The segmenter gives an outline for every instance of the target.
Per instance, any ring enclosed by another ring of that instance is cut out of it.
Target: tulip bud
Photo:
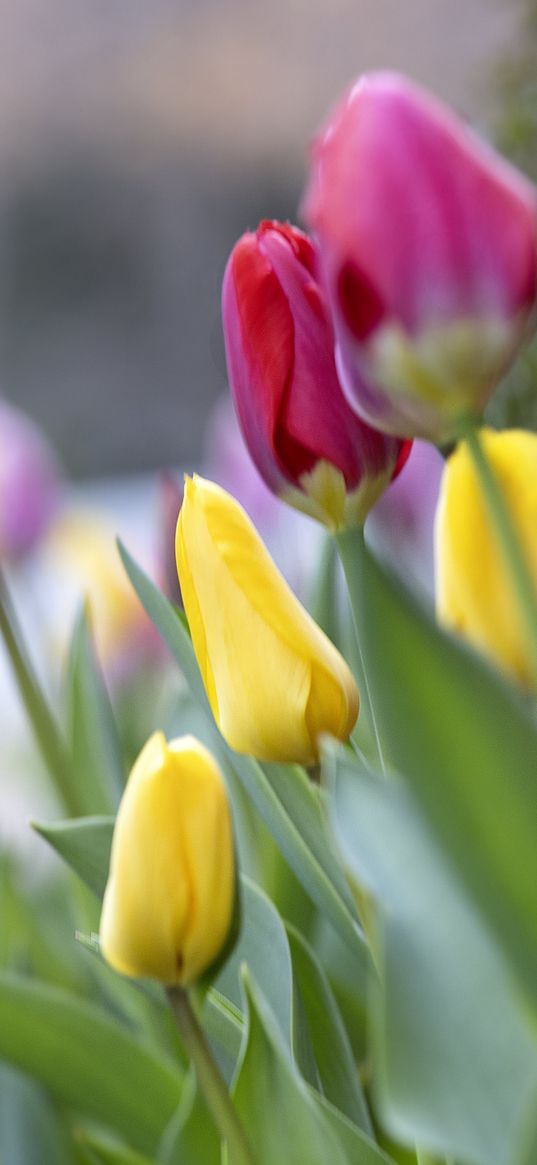
[[[508,673],[528,687],[532,684],[532,668],[526,645],[526,638],[511,580],[508,576],[471,458],[466,446],[461,444],[445,465],[437,513],[435,539],[437,612],[440,621],[486,654]],[[537,435],[519,430],[500,432],[482,430],[481,435],[484,451],[496,476],[526,557],[529,569],[537,587]]]
[[[366,420],[388,432],[445,442],[456,436],[463,416],[478,415],[524,339],[536,299],[536,191],[530,183],[482,142],[440,102],[401,76],[381,72],[364,76],[351,88],[326,124],[314,146],[311,174],[304,205],[305,218],[317,236],[338,346],[338,368],[347,398]]]
[[[353,677],[337,650],[298,602],[271,559],[255,529],[238,503],[220,487],[196,476],[186,480],[184,498],[177,529],[176,549],[179,579],[196,655],[215,720],[228,744],[238,752],[252,755],[262,760],[309,763],[318,758],[320,733],[328,733],[342,740],[347,739],[358,714],[358,694]]]
[[[235,883],[234,849],[231,820],[224,782],[217,764],[206,748],[190,735],[167,743],[162,733],[156,732],[147,742],[133,768],[119,808],[113,838],[110,869],[100,922],[100,942],[103,956],[115,969],[128,976],[153,978],[165,984],[185,986],[197,979],[219,956],[228,934],[234,907]]]
[[[316,250],[307,236],[288,224],[264,221],[255,233],[246,233],[235,246],[225,272],[222,301],[224,331],[229,378],[239,420],[247,446],[262,477],[275,494],[334,529],[363,522],[370,508],[405,462],[410,447],[369,427],[351,410],[342,393],[335,366],[333,330],[324,297],[316,277]]]

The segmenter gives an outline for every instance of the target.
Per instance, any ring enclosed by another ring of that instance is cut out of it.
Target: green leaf
[[[233,1092],[235,1105],[256,1154],[259,1165],[281,1165],[283,1159],[289,1165],[345,1165],[348,1159],[341,1149],[326,1119],[317,1107],[307,1086],[293,1067],[277,1024],[259,990],[245,970],[243,976],[248,1021],[243,1057]],[[229,1165],[235,1165],[230,1154]]]
[[[350,532],[340,538],[345,556],[353,555],[353,602],[361,628],[368,678],[378,721],[393,764],[409,784],[459,876],[463,879],[499,940],[535,1007],[537,1003],[537,911],[534,904],[537,879],[537,724],[519,693],[472,651],[440,630],[399,581],[386,573]]]
[[[210,988],[205,999],[203,1013],[203,1027],[212,1045],[213,1054],[227,1083],[232,1080],[240,1051],[243,1028],[243,1021],[242,1014],[230,1001],[214,988]]]
[[[217,991],[234,1005],[241,1016],[244,1008],[244,995],[241,984],[241,966],[246,963],[251,970],[270,1007],[283,1039],[289,1047],[291,1043],[292,969],[289,945],[284,925],[271,901],[261,888],[243,876],[242,881],[242,927],[238,943],[214,985]]]
[[[160,1165],[220,1165],[221,1157],[221,1139],[205,1101],[197,1085],[195,1074],[191,1068],[185,1079],[180,1105],[165,1133],[159,1148],[158,1159]]]
[[[114,824],[114,819],[110,817],[87,817],[56,823],[33,823],[34,830],[51,845],[97,897],[102,900],[107,881]]]
[[[82,609],[74,627],[69,660],[68,681],[69,733],[73,775],[80,815],[109,813],[116,809],[125,783],[120,743],[108,694],[98,667],[88,625],[87,611]]]
[[[151,1153],[177,1105],[184,1076],[177,1066],[148,1046],[96,1006],[55,988],[5,973],[0,975],[0,1058],[32,1076],[50,1091],[54,1097],[88,1117],[98,1120],[121,1134],[143,1152]]]
[[[89,1165],[156,1165],[155,1160],[139,1153],[125,1146],[118,1143],[84,1131],[78,1133],[77,1139],[83,1159]]]
[[[534,1087],[526,1097],[526,1113],[515,1149],[508,1165],[534,1165],[537,1160],[537,1087]]]
[[[394,1160],[375,1144],[369,1137],[323,1097],[314,1097],[315,1102],[337,1139],[344,1152],[349,1165],[394,1165]]]
[[[72,778],[70,759],[61,731],[51,711],[35,672],[6,584],[4,576],[0,572],[0,632],[14,675],[20,696],[41,754],[55,790],[65,805],[67,811],[76,813],[78,809]]]
[[[288,927],[287,931],[292,956],[295,990],[299,992],[303,1005],[318,1077],[318,1086],[323,1095],[353,1123],[371,1135],[372,1129],[366,1102],[360,1083],[352,1051],[342,1019],[328,981],[312,949],[295,928]]]
[[[267,766],[266,771],[252,758],[238,755],[228,748],[218,730],[209,708],[191,641],[172,605],[137,565],[120,543],[119,549],[125,568],[138,597],[179,665],[193,694],[205,710],[210,728],[210,745],[229,781],[232,797],[234,782],[239,778],[265,824],[275,839],[289,865],[313,901],[339,931],[352,950],[366,961],[367,951],[352,900],[332,850],[327,829],[318,802],[302,770],[288,766]]]
[[[401,785],[369,776],[347,753],[333,745],[328,749],[328,765],[335,783],[335,825],[345,858],[359,883],[374,897],[379,973],[373,984],[372,1028],[377,1092],[381,1110],[390,1131],[409,1145],[417,1144],[441,1155],[488,1165],[505,1165],[523,1116],[527,1087],[537,1080],[537,1050],[508,971],[493,941],[428,829],[410,794]]]
[[[34,1082],[5,1064],[0,1063],[0,1161],[10,1165],[73,1165],[66,1125],[43,1091]]]

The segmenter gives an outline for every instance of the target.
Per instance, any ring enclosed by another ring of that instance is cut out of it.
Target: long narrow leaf
[[[5,973],[0,975],[0,1058],[32,1076],[49,1090],[53,1096],[78,1112],[98,1120],[123,1135],[142,1152],[152,1153],[179,1100],[183,1078],[179,1067],[143,1043],[99,1008],[67,993],[43,984]]]

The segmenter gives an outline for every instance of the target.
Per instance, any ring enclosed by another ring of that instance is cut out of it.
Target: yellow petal
[[[470,456],[465,445],[461,444],[446,464],[436,517],[436,589],[438,617],[446,626],[459,633],[519,681],[527,685],[532,683],[532,671],[525,644],[525,638],[511,582],[507,574]],[[500,485],[527,559],[527,563],[537,587],[537,435],[520,430],[498,432],[483,430],[480,435],[488,459]]]
[[[214,716],[225,738],[234,750],[268,760],[310,762],[318,756],[318,736],[326,732],[345,740],[353,726],[359,709],[356,685],[344,660],[302,607],[278,571],[246,514],[232,497],[216,485],[197,477],[186,481],[184,499],[177,531],[177,562],[182,594],[196,653]]]
[[[190,984],[218,956],[229,930],[233,908],[235,879],[232,827],[223,777],[210,753],[191,736],[167,744],[162,733],[155,733],[145,746],[132,771],[118,813],[113,840],[110,873],[103,904],[100,929],[101,948],[107,961],[121,972],[134,977],[152,977],[166,984]]]

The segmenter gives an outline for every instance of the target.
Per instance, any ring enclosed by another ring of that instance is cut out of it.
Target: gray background
[[[33,414],[52,437],[70,473],[80,476],[148,469],[167,464],[190,467],[197,461],[209,404],[226,386],[219,312],[219,289],[226,257],[237,236],[264,216],[296,219],[310,136],[332,102],[357,71],[382,66],[398,67],[424,82],[488,129],[493,118],[496,67],[517,49],[521,13],[516,3],[486,0],[271,0],[270,5],[236,0],[0,0],[0,390]]]

